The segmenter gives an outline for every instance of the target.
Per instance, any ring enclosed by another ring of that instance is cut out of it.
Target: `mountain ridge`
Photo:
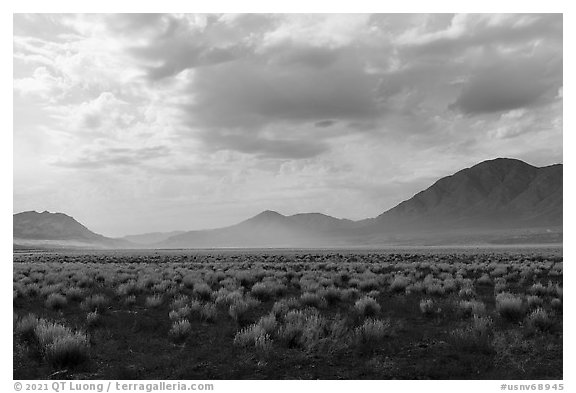
[[[126,236],[121,240],[132,242],[125,247],[132,247],[136,244],[157,248],[252,247],[323,247],[380,244],[415,241],[419,239],[464,238],[484,237],[501,233],[526,233],[535,231],[561,233],[563,202],[562,196],[563,164],[554,164],[542,167],[537,167],[516,159],[498,158],[481,162],[439,179],[429,187],[373,218],[355,221],[333,217],[322,213],[303,213],[284,215],[272,210],[266,210],[237,224],[222,228],[208,230],[180,231]],[[70,217],[66,216],[84,229],[76,228],[90,242],[90,236],[98,236]]]

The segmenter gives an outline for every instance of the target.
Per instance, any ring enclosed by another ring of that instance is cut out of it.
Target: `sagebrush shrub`
[[[436,313],[437,309],[435,302],[431,299],[425,299],[421,300],[419,305],[421,312],[427,316],[430,316]]]
[[[125,283],[119,285],[116,290],[116,294],[119,296],[123,297],[133,295],[137,295],[139,291],[139,288],[136,282],[132,280],[132,281]]]
[[[488,275],[489,274],[484,274],[479,278],[476,280],[477,284],[482,285],[491,285],[492,283],[492,281]]]
[[[71,335],[73,333],[71,329],[65,326],[58,323],[53,322],[42,319],[40,319],[34,331],[36,339],[41,347],[44,348],[59,338]]]
[[[362,325],[358,327],[354,330],[354,335],[358,343],[363,344],[373,344],[379,342],[383,339],[391,336],[391,325],[389,320],[385,320],[371,319],[371,318],[364,321]]]
[[[477,316],[485,314],[486,310],[485,304],[483,302],[475,300],[463,300],[458,303],[459,309],[463,315],[467,317],[475,315]]]
[[[483,317],[475,315],[470,325],[464,328],[458,329],[451,332],[451,339],[453,344],[459,348],[471,351],[490,352],[492,349],[491,345],[492,329],[492,320],[487,317]]]
[[[33,314],[29,314],[17,321],[15,329],[15,333],[21,337],[25,341],[33,341],[35,337],[35,330],[39,322],[39,318]]]
[[[399,275],[394,277],[394,279],[390,285],[390,290],[394,292],[404,292],[406,288],[410,283],[410,282],[405,276]]]
[[[71,287],[65,290],[65,292],[66,298],[72,301],[80,301],[84,298],[85,292],[82,288],[76,287]]]
[[[191,309],[189,305],[184,305],[183,307],[169,311],[169,319],[173,321],[176,321],[186,319],[191,315]]]
[[[470,299],[474,297],[476,295],[474,290],[473,288],[469,286],[465,286],[460,289],[458,294],[459,296],[460,297],[466,299]]]
[[[156,294],[151,296],[146,297],[145,302],[145,306],[149,308],[156,308],[161,306],[163,302],[163,298],[160,294]]]
[[[246,301],[243,300],[239,300],[234,302],[229,306],[229,310],[228,312],[231,317],[238,323],[242,323],[244,320],[246,315],[249,310],[250,306],[249,305]]]
[[[81,304],[81,308],[87,311],[97,311],[100,313],[104,313],[108,306],[108,299],[103,295],[99,294],[95,294],[85,299]]]
[[[203,282],[199,282],[194,285],[193,293],[198,299],[206,301],[211,299],[212,294],[212,290],[209,285]]]
[[[173,299],[170,306],[171,309],[174,310],[180,309],[184,307],[188,304],[189,300],[188,296],[184,295],[180,295]]]
[[[333,286],[331,286],[321,291],[320,292],[319,294],[324,297],[328,304],[334,304],[342,300],[342,294],[341,290]]]
[[[253,324],[236,333],[233,343],[235,345],[247,347],[253,346],[258,349],[264,351],[269,351],[272,346],[272,340],[269,334],[258,324]]]
[[[169,332],[169,334],[174,342],[182,342],[186,340],[192,330],[190,322],[186,319],[181,319],[174,322]]]
[[[356,302],[354,306],[356,311],[361,315],[365,317],[375,316],[380,312],[381,308],[377,301],[370,297],[367,296],[361,299]]]
[[[135,304],[136,302],[136,296],[132,295],[130,296],[129,296],[124,299],[124,303],[128,306],[131,306]]]
[[[542,298],[541,298],[537,295],[530,295],[526,297],[526,302],[529,309],[533,309],[539,307],[541,307],[543,304],[544,303]]]
[[[68,367],[73,368],[83,363],[89,359],[89,349],[88,340],[85,334],[77,332],[70,334],[55,338],[51,343],[47,344],[44,350],[45,358],[49,364],[56,368]]]
[[[524,315],[523,303],[521,298],[507,292],[503,292],[496,296],[496,309],[499,314],[504,318],[510,320],[516,320],[520,318]]]
[[[275,331],[277,327],[278,323],[274,314],[269,314],[261,317],[257,323],[265,332],[267,334],[272,335]]]
[[[547,294],[547,290],[539,281],[538,283],[534,283],[528,290],[528,292],[534,295],[536,295],[543,296]]]
[[[277,283],[267,282],[260,282],[253,285],[250,292],[254,297],[260,300],[264,301],[270,299],[274,297],[278,294],[284,290],[283,286]]]
[[[93,311],[88,313],[86,319],[87,325],[92,327],[98,325],[100,322],[100,313],[99,315],[98,311]]]
[[[50,296],[49,294],[45,303],[46,307],[52,309],[60,309],[64,308],[67,304],[67,302],[66,298],[62,295],[58,293],[51,293]]]
[[[548,314],[543,308],[538,308],[531,312],[526,319],[527,326],[535,330],[542,331],[547,331],[552,327],[553,323]]]
[[[207,303],[202,306],[200,313],[202,319],[203,321],[212,323],[216,321],[217,315],[217,309],[215,304],[213,303]]]
[[[326,307],[327,303],[325,299],[320,295],[316,293],[306,292],[300,296],[300,302],[303,306],[319,308],[323,308]]]

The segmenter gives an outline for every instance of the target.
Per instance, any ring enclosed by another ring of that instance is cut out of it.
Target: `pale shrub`
[[[468,286],[465,286],[461,288],[458,293],[459,297],[466,299],[470,299],[474,297],[476,295],[474,290],[472,287]]]
[[[534,295],[536,295],[543,296],[547,294],[547,290],[539,281],[538,283],[534,283],[528,290],[528,292]]]
[[[179,309],[175,309],[169,312],[169,319],[173,321],[183,320],[184,319],[188,318],[191,314],[191,309],[189,305],[185,305]]]
[[[73,368],[85,362],[89,359],[89,348],[87,336],[85,334],[78,332],[67,334],[67,335],[57,337],[51,342],[45,346],[44,351],[45,358],[49,364],[56,368],[62,368],[64,367]]]
[[[357,327],[354,331],[354,335],[357,343],[362,344],[373,344],[379,342],[383,339],[391,336],[391,325],[389,320],[382,320],[374,319],[370,318],[365,320],[361,326]]]
[[[49,294],[45,303],[45,307],[52,309],[60,309],[64,308],[67,304],[67,301],[65,297],[58,293],[52,293],[50,294]]]
[[[33,314],[29,314],[19,320],[16,324],[15,333],[19,336],[25,341],[33,341],[35,337],[35,330],[40,320]]]
[[[48,321],[43,319],[40,319],[34,331],[36,339],[40,346],[43,348],[52,343],[58,338],[67,336],[72,335],[71,329],[63,325],[53,322]]]
[[[520,318],[524,315],[524,311],[522,302],[521,298],[507,292],[503,292],[496,296],[496,311],[504,318],[510,320],[516,320]]]
[[[401,275],[397,275],[394,279],[390,285],[390,290],[397,293],[405,291],[407,286],[411,283],[410,282],[405,276]]]
[[[465,350],[485,352],[491,352],[492,321],[490,318],[478,316],[475,315],[470,325],[462,329],[457,329],[451,332],[451,338],[454,345]]]
[[[163,298],[160,294],[156,294],[151,296],[146,297],[145,302],[145,306],[149,308],[156,308],[161,306],[163,302]]]
[[[424,315],[429,316],[433,315],[437,310],[435,303],[432,299],[428,298],[429,299],[422,299],[420,302],[419,306],[421,311]]]
[[[108,306],[108,299],[104,296],[100,294],[95,294],[85,299],[81,304],[81,308],[87,311],[97,311],[101,313],[105,312]]]
[[[265,301],[272,298],[281,293],[286,289],[282,284],[275,282],[266,281],[268,282],[260,282],[253,285],[250,292],[254,297],[262,301]]]
[[[531,312],[526,319],[526,323],[528,327],[534,330],[543,331],[547,331],[552,327],[553,323],[548,314],[543,308],[538,308]]]
[[[485,314],[486,310],[485,304],[483,302],[475,300],[463,300],[458,303],[458,307],[462,314],[467,317],[475,315],[477,316]]]
[[[275,331],[278,325],[275,315],[271,313],[271,314],[266,315],[261,317],[257,323],[265,332],[267,334],[272,335]]]
[[[530,295],[526,297],[526,302],[529,309],[534,309],[543,305],[543,299],[536,295]]]
[[[84,298],[85,294],[85,292],[82,288],[76,287],[70,287],[65,290],[65,292],[66,298],[72,301],[80,301]]]
[[[99,314],[98,311],[93,311],[88,313],[86,319],[87,325],[91,327],[95,326],[99,324],[101,319]]]
[[[202,320],[206,322],[212,323],[216,321],[217,315],[217,309],[215,304],[213,303],[207,303],[202,306],[200,313]]]
[[[199,282],[194,285],[193,293],[198,299],[206,301],[211,299],[212,294],[212,290],[209,285],[203,282]]]
[[[186,295],[180,295],[178,296],[172,300],[170,307],[173,310],[181,309],[188,305],[189,299]]]
[[[173,323],[169,333],[170,336],[174,342],[182,342],[186,340],[190,333],[192,328],[190,322],[186,319],[180,319]]]
[[[136,304],[136,296],[133,295],[126,297],[124,300],[125,305],[130,306]]]
[[[229,310],[228,312],[234,321],[238,323],[242,323],[245,319],[245,317],[251,306],[245,300],[239,300],[234,302],[229,306]]]
[[[341,301],[342,299],[342,292],[340,289],[333,286],[330,286],[325,289],[320,291],[319,290],[319,295],[321,295],[326,300],[328,304],[335,304]]]
[[[253,346],[259,350],[267,352],[272,349],[272,340],[270,336],[261,326],[257,324],[253,324],[243,329],[236,333],[233,343],[239,346],[248,347]]]
[[[300,303],[304,306],[319,308],[322,308],[326,307],[327,303],[325,299],[317,293],[306,292],[301,295],[300,299]]]
[[[370,297],[366,296],[355,303],[355,310],[361,315],[365,317],[368,316],[375,316],[380,312],[381,308],[377,301]]]
[[[491,285],[492,283],[492,281],[488,275],[489,274],[484,274],[479,278],[477,279],[476,283],[480,285]]]

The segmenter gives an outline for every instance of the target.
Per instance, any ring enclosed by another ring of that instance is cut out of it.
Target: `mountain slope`
[[[318,213],[297,214],[292,216],[285,216],[273,211],[265,211],[234,226],[206,231],[192,231],[170,238],[158,245],[162,247],[311,247],[330,246],[336,243],[336,232],[344,228],[350,227],[354,223],[349,220],[339,219]]]
[[[216,230],[188,232],[168,239],[157,246],[164,247],[308,247],[401,244],[425,244],[484,241],[495,242],[507,238],[517,242],[561,241],[562,223],[562,182],[563,168],[560,164],[541,168],[535,167],[519,160],[500,158],[483,162],[440,179],[430,187],[375,218],[358,221],[343,220],[317,213],[284,216],[276,212],[266,211],[237,225]]]
[[[110,247],[127,247],[130,243],[115,239],[111,239],[95,233],[91,231],[73,218],[63,213],[51,213],[47,211],[40,213],[33,211],[28,211],[13,215],[13,233],[14,243],[22,245],[65,246],[73,246],[78,247],[87,246]]]
[[[121,238],[121,239],[137,244],[143,244],[143,245],[156,243],[161,242],[171,237],[185,233],[185,231],[172,231],[170,232],[157,232],[147,233],[135,235],[128,235]]]
[[[493,160],[486,161],[439,180],[430,187],[375,218],[363,221],[363,225],[371,231],[396,230],[453,229],[458,228],[477,229],[558,226],[562,226],[562,164],[538,168],[518,160],[501,158]]]
[[[483,162],[440,179],[431,186],[375,218],[357,221],[336,218],[318,213],[309,213],[286,216],[273,211],[265,211],[236,225],[218,229],[168,233],[155,233],[131,236],[120,239],[111,239],[94,233],[71,217],[60,213],[25,212],[14,215],[14,243],[26,245],[40,243],[122,248],[148,247],[156,248],[279,247],[337,247],[356,246],[446,244],[515,242],[519,243],[562,242],[563,182],[563,166],[560,164],[539,168],[518,160],[500,158]]]

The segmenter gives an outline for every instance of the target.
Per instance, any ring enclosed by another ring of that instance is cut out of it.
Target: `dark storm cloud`
[[[187,70],[189,102],[180,106],[183,120],[189,131],[179,132],[182,137],[198,138],[210,150],[227,149],[261,156],[301,158],[313,157],[329,149],[329,139],[343,135],[343,127],[350,133],[403,133],[405,137],[426,134],[429,141],[440,140],[442,131],[424,119],[449,109],[472,115],[488,114],[549,103],[554,100],[561,84],[562,46],[562,15],[483,15],[421,14],[375,15],[346,39],[331,41],[319,22],[317,31],[301,30],[308,27],[283,16],[246,14],[238,16],[223,15],[145,15],[123,16],[110,20],[111,30],[147,37],[128,50],[141,64],[151,82],[166,79]],[[347,27],[333,24],[330,29]]]
[[[193,127],[207,130],[200,134],[204,143],[213,148],[222,148],[282,158],[308,158],[319,154],[326,150],[326,145],[316,141],[321,136],[312,132],[305,133],[300,130],[305,123],[312,124],[330,119],[332,124],[341,119],[353,120],[370,119],[379,116],[379,111],[373,90],[375,80],[349,64],[340,64],[325,68],[311,67],[291,67],[254,61],[238,61],[205,68],[197,69],[190,90],[194,97],[194,104],[184,108]],[[325,126],[329,123],[319,123]]]
[[[477,114],[506,111],[541,104],[556,99],[558,90],[562,85],[562,59],[528,58],[501,62],[481,70],[472,76],[469,81],[465,83],[461,92],[451,108],[456,109],[468,114]]]
[[[251,128],[259,127],[272,122],[284,121],[293,122],[318,121],[328,118],[335,119],[361,119],[377,117],[379,113],[373,90],[375,83],[375,78],[362,72],[361,69],[346,65],[319,70],[315,68],[296,69],[253,62],[235,62],[197,70],[196,76],[191,88],[197,103],[190,108],[198,122],[207,127]]]

